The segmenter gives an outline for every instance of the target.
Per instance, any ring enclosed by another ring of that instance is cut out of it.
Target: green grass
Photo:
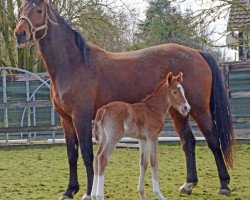
[[[35,199],[46,200],[58,199],[66,187],[68,182],[68,166],[65,146],[49,146],[44,147],[15,147],[11,149],[0,148],[0,200],[31,200]],[[231,180],[230,186],[232,193],[230,197],[224,197],[217,195],[219,181],[213,156],[206,146],[198,146],[196,150],[197,160],[197,168],[199,179],[198,185],[190,196],[180,195],[177,189],[185,182],[186,171],[184,155],[179,145],[159,145],[159,184],[163,194],[169,199],[182,200],[202,200],[209,199],[214,200],[218,199],[233,200],[250,200],[250,145],[240,145],[236,146],[237,161],[234,170],[230,170]],[[139,199],[136,191],[139,172],[139,167],[138,163],[139,153],[137,149],[116,149],[112,155],[106,172],[105,183],[105,199],[118,200],[130,200]],[[80,191],[74,198],[79,200],[85,192],[85,183],[86,176],[81,158],[79,164],[79,175]],[[145,190],[148,200],[154,200],[156,199],[152,192],[151,174],[149,166],[146,176],[146,183]]]

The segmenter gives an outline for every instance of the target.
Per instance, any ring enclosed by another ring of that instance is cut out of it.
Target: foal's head
[[[171,106],[177,110],[184,116],[186,116],[190,110],[191,108],[185,96],[183,87],[182,87],[180,83],[183,81],[183,73],[180,72],[177,76],[173,76],[173,72],[169,72],[166,78],[167,94],[168,101],[170,102]]]
[[[48,25],[49,21],[50,23],[54,23],[55,19],[54,15],[48,7],[45,0],[24,0],[22,6],[20,7],[19,14],[19,21],[14,32],[19,46],[22,47],[26,44],[32,41],[35,41],[42,38],[47,34]]]

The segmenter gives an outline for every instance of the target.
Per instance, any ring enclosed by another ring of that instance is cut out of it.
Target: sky
[[[201,9],[208,8],[213,4],[214,5],[220,4],[220,1],[216,0],[187,0],[183,3],[177,6],[182,10],[185,10],[186,8],[190,8],[194,11],[197,11]],[[228,16],[224,16],[226,17],[219,20],[216,20],[215,23],[211,24],[211,25],[210,29],[214,29],[217,33],[211,36],[211,40],[212,39],[222,38],[215,43],[218,45],[225,45],[226,43],[226,35],[221,38],[222,32],[224,33],[227,28],[227,24]],[[131,7],[136,9],[138,12],[140,19],[144,19],[145,17],[145,12],[148,6],[148,5],[147,1],[143,0],[126,0]],[[225,51],[227,58],[228,56],[231,60],[235,60],[235,54],[237,59],[237,51],[224,47],[226,48],[221,48],[223,52],[224,51]]]

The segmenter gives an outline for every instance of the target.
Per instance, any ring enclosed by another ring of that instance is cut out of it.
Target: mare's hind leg
[[[220,146],[220,142],[215,129],[213,125],[212,119],[210,113],[206,112],[199,111],[199,114],[193,113],[193,116],[199,127],[206,139],[208,146],[212,152],[214,156],[216,163],[218,171],[220,182],[220,188],[218,192],[219,194],[224,195],[230,195],[231,191],[228,187],[228,185],[230,181],[230,177],[229,175],[224,161],[222,152]]]
[[[191,129],[189,122],[188,117],[184,117],[177,111],[171,108],[169,111],[170,114],[176,131],[180,138],[183,151],[184,151],[186,159],[186,163],[187,173],[186,181],[183,186],[180,187],[179,191],[182,193],[187,194],[191,194],[192,192],[192,187],[196,187],[198,180],[196,167],[195,148],[196,141]]]
[[[141,200],[146,200],[146,198],[144,192],[144,182],[145,174],[148,164],[148,155],[147,142],[144,140],[139,140],[140,152],[140,175],[139,179],[138,186],[137,190],[139,194]]]
[[[61,122],[65,135],[66,142],[67,148],[68,159],[70,174],[69,178],[69,182],[67,190],[64,193],[59,199],[60,200],[68,199],[69,198],[73,198],[73,195],[77,193],[79,191],[79,187],[77,175],[77,171],[78,151],[78,142],[77,137],[75,131],[73,127],[72,121],[69,117],[65,118],[67,117],[63,118],[61,118]]]

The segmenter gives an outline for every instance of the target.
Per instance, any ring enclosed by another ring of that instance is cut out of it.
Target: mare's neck
[[[48,25],[47,35],[37,43],[46,67],[51,77],[52,81],[54,81],[59,73],[66,75],[74,71],[74,67],[78,67],[84,65],[83,59],[79,49],[75,42],[75,36],[73,31],[59,20],[57,20],[58,25],[53,25],[49,22]]]
[[[147,99],[143,100],[143,102],[149,110],[150,112],[154,111],[153,112],[158,114],[160,118],[164,117],[166,113],[170,107],[170,102],[168,101],[166,88],[167,87],[163,86],[157,90],[154,94],[150,95]]]

